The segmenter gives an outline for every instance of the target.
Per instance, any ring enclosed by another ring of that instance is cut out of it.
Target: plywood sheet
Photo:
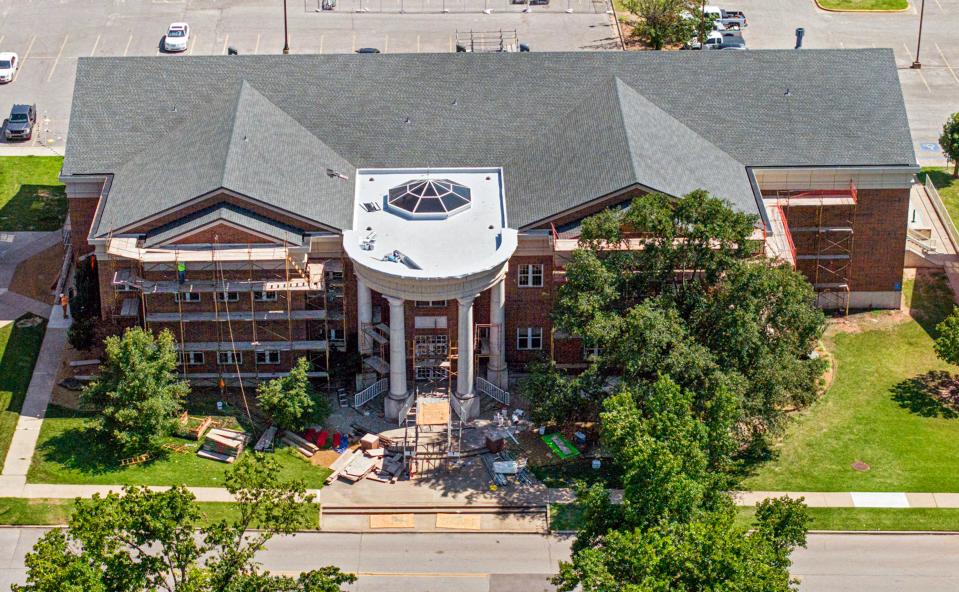
[[[369,524],[371,529],[393,528],[414,528],[414,515],[410,513],[404,514],[371,514],[369,517]]]
[[[460,514],[438,513],[436,516],[436,528],[441,528],[463,530],[481,530],[481,520],[482,516],[478,514]]]
[[[422,425],[434,425],[447,424],[449,420],[450,409],[449,402],[445,400],[430,402],[422,401],[418,402],[417,413],[417,424]]]

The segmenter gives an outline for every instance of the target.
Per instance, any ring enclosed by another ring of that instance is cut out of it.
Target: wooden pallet
[[[129,466],[139,464],[147,461],[151,458],[152,454],[150,453],[146,453],[121,460],[119,464],[120,467]]]

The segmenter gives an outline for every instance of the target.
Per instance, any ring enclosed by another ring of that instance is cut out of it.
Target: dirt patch
[[[63,262],[64,248],[62,244],[58,243],[23,261],[18,265],[10,282],[9,290],[47,304],[54,304],[53,290],[56,285]]]
[[[94,348],[89,351],[76,350],[67,343],[63,351],[55,385],[52,392],[52,403],[71,409],[78,409],[80,392],[66,388],[60,385],[62,381],[79,376],[85,376],[96,375],[98,371],[98,365],[71,366],[70,362],[84,360],[101,359],[102,351],[98,348]]]
[[[337,458],[339,458],[340,454],[334,450],[328,449],[321,449],[313,455],[310,459],[311,464],[317,466],[330,467]]]

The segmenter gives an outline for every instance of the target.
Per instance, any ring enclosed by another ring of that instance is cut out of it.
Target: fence
[[[354,408],[358,408],[365,404],[386,391],[388,389],[389,383],[388,378],[383,378],[373,384],[365,389],[354,395]]]
[[[937,214],[942,222],[950,241],[951,241],[954,249],[959,253],[959,236],[957,233],[956,227],[937,190],[931,180],[931,176],[927,174],[924,184],[926,191]]]
[[[510,396],[509,392],[505,391],[481,377],[476,377],[476,389],[480,392],[491,397],[504,405],[509,406],[510,402]]]

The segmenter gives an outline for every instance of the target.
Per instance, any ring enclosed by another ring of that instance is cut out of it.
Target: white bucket
[[[592,469],[597,470],[601,468],[601,461],[598,459],[593,459],[591,463],[591,465]]]

